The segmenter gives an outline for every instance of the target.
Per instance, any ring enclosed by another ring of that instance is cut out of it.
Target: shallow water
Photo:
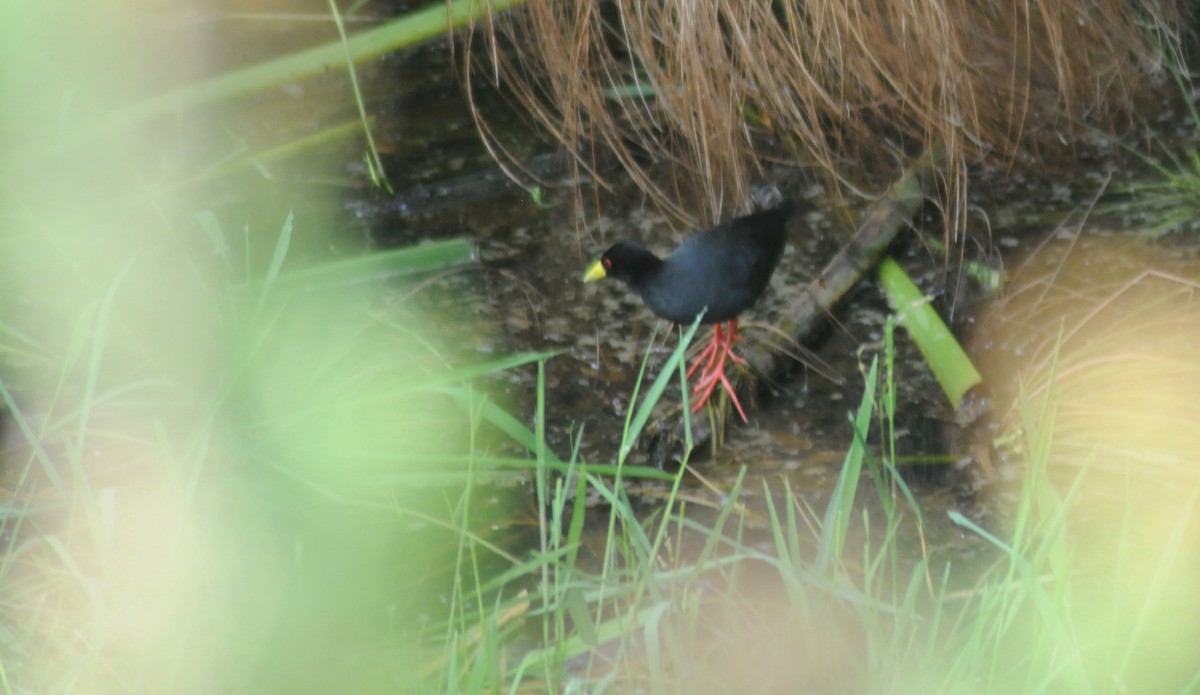
[[[441,276],[413,299],[433,314],[462,317],[472,328],[456,334],[462,358],[548,350],[562,351],[545,364],[547,438],[559,457],[568,457],[579,434],[582,460],[610,463],[618,451],[642,359],[649,353],[647,378],[654,377],[679,337],[618,282],[583,284],[579,276],[586,264],[617,239],[632,238],[665,255],[690,231],[657,211],[619,171],[606,167],[602,184],[587,178],[573,179],[560,153],[482,79],[471,86],[498,142],[537,174],[539,200],[506,178],[480,140],[446,43],[434,42],[363,69],[378,143],[396,193],[388,196],[366,186],[353,146],[343,149],[351,188],[334,197],[330,215],[349,231],[347,246],[393,247],[446,237],[468,237],[478,246],[480,265]],[[875,285],[865,280],[837,308],[822,339],[805,347],[801,364],[750,409],[750,424],[733,423],[718,451],[702,446],[692,453],[684,495],[716,506],[744,467],[747,495],[761,494],[763,479],[782,494],[784,478],[791,491],[817,510],[827,502],[852,433],[848,418],[863,394],[863,378],[870,360],[881,352],[888,307]],[[1057,222],[1079,220],[1114,177],[1109,163],[1070,177],[977,172],[965,244],[937,252],[911,230],[903,233],[893,252],[961,335],[970,332],[981,290],[958,272],[964,259],[1002,269],[1047,237],[1069,233]],[[955,430],[951,411],[913,346],[900,331],[896,336],[897,450],[902,462],[937,456],[964,462],[964,466],[918,463],[901,467],[923,510],[929,545],[971,555],[978,543],[947,520],[952,508],[980,521],[1002,513],[975,496],[989,474],[972,463],[971,434]],[[764,299],[742,317],[746,340],[754,341],[846,241],[866,202],[843,203],[804,171],[777,169],[771,172],[798,206],[788,247]],[[532,425],[538,382],[535,368],[515,369],[489,384],[494,396]],[[665,491],[658,483],[629,483],[630,490],[651,506]],[[932,210],[920,220],[926,238],[941,239],[940,215]],[[662,463],[639,449],[630,458],[631,463]]]
[[[361,191],[346,203],[347,220],[380,246],[409,244],[424,238],[465,235],[479,245],[480,268],[455,273],[438,282],[422,300],[437,310],[453,308],[478,322],[472,348],[495,355],[531,350],[562,350],[544,366],[549,443],[559,456],[566,458],[582,428],[580,458],[591,463],[615,460],[642,360],[650,352],[646,378],[654,378],[679,339],[672,327],[655,317],[620,282],[581,283],[585,265],[617,239],[632,238],[665,255],[690,231],[654,209],[631,183],[612,170],[606,174],[612,189],[602,189],[589,181],[547,181],[540,206],[524,191],[494,176],[497,168],[481,145],[470,142],[471,119],[458,91],[449,89],[440,96],[460,109],[440,103],[424,106],[439,124],[465,136],[446,151],[383,142],[384,149],[408,154],[385,159],[390,171],[405,172],[393,199]],[[733,423],[718,452],[705,445],[693,452],[683,494],[703,505],[717,506],[744,467],[748,500],[761,495],[763,479],[781,496],[785,477],[791,492],[817,510],[825,507],[851,437],[849,414],[857,408],[870,359],[881,352],[888,308],[875,286],[864,281],[835,313],[822,341],[804,348],[802,363],[749,408],[750,424]],[[764,298],[742,317],[745,340],[753,342],[833,256],[853,230],[850,222],[866,205],[850,210],[836,203],[822,186],[797,181],[802,171],[776,171],[798,208],[788,246]],[[911,344],[897,335],[897,383],[902,421],[898,423],[897,450],[906,457],[945,453],[943,427],[953,416]],[[963,534],[945,520],[950,506],[971,513],[971,481],[953,467],[921,463],[905,469],[933,527],[944,526],[942,545],[963,543]],[[533,424],[537,371],[527,367],[509,373],[495,386],[497,397]],[[910,272],[937,287],[952,280],[942,257],[923,248],[912,234],[898,248]],[[526,141],[523,152],[554,153],[554,147],[521,130],[520,120],[498,110],[498,122]],[[667,490],[659,483],[629,482],[626,487],[651,507]],[[640,448],[631,456],[630,463],[653,462]],[[428,202],[434,190],[446,195],[434,205]],[[575,208],[576,194],[587,202],[582,211]]]

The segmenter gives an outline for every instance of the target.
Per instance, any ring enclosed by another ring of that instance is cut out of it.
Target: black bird
[[[688,377],[703,364],[701,378],[693,389],[693,412],[698,411],[707,401],[718,383],[724,387],[743,421],[747,418],[724,371],[727,359],[743,365],[744,360],[732,351],[732,345],[740,339],[737,332],[738,316],[753,305],[765,290],[785,247],[787,222],[792,204],[785,202],[777,207],[734,219],[703,230],[686,238],[669,257],[663,260],[635,242],[620,240],[589,266],[583,277],[585,282],[611,277],[625,282],[656,315],[678,324],[689,324],[703,311],[702,323],[716,323],[712,340],[688,370]]]

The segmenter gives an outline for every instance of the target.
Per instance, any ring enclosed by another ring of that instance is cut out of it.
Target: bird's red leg
[[[748,423],[748,419],[724,370],[726,360],[731,360],[738,364],[745,364],[745,360],[732,351],[732,345],[740,340],[737,328],[737,318],[728,322],[728,328],[717,323],[712,340],[696,359],[686,375],[690,378],[697,368],[704,364],[699,380],[694,387],[692,396],[694,400],[692,412],[697,412],[707,402],[718,383],[722,385],[743,421]]]
[[[687,377],[690,379],[695,371],[704,364],[703,374],[709,372],[713,363],[718,359],[719,352],[723,349],[727,350],[727,347],[723,347],[724,340],[723,331],[723,324],[719,323],[715,325],[713,335],[709,343],[700,354],[695,357],[693,362],[687,373]]]

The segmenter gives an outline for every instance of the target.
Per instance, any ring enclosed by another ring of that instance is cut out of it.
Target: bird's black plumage
[[[611,277],[624,281],[656,315],[676,323],[690,323],[704,309],[703,323],[730,321],[751,306],[762,295],[783,252],[786,240],[786,222],[792,206],[785,203],[777,207],[734,219],[703,230],[687,237],[665,261],[633,241],[622,241],[612,246],[589,270],[585,280]]]
[[[789,203],[728,221],[688,236],[665,261],[634,242],[622,241],[609,248],[584,274],[585,282],[612,276],[627,283],[658,316],[679,324],[691,323],[703,311],[703,323],[717,323],[711,340],[686,372],[689,379],[698,370],[702,370],[692,393],[692,411],[696,412],[705,405],[718,384],[725,390],[731,403],[744,422],[747,416],[725,371],[725,363],[746,364],[733,351],[733,345],[739,340],[737,316],[754,304],[764,291],[783,252],[786,242],[786,222],[791,210]]]

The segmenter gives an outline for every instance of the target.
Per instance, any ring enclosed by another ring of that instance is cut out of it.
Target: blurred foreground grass
[[[188,51],[204,41],[179,41],[168,56],[144,47],[141,37],[162,48],[172,37],[144,35],[171,25],[145,5],[100,8],[21,2],[0,8],[0,54],[24,67],[3,77],[0,137],[8,154],[0,168],[0,386],[6,415],[1,469],[0,669],[7,692],[368,692],[422,680],[430,662],[418,649],[457,612],[481,610],[481,576],[515,559],[491,540],[494,526],[508,523],[514,511],[500,482],[518,480],[532,434],[472,384],[482,377],[545,357],[525,354],[486,363],[445,342],[459,320],[416,308],[404,276],[472,261],[470,244],[453,241],[332,262],[323,259],[340,234],[314,214],[321,201],[295,199],[302,213],[243,217],[210,207],[212,189],[194,185],[198,173],[237,154],[236,143],[203,114],[127,127],[105,125],[111,109],[163,76],[203,73],[207,54]],[[245,188],[244,207],[279,207]]]
[[[1155,391],[1131,398],[1123,365],[1096,352],[1118,333],[1107,327],[1062,363],[1072,379],[1059,383],[1054,325],[1035,364],[998,368],[992,379],[1028,378],[1011,395],[1021,467],[1006,522],[984,526],[959,509],[922,510],[894,466],[895,380],[889,347],[868,369],[863,398],[847,422],[848,447],[833,500],[818,510],[785,479],[739,480],[701,517],[680,492],[683,476],[627,466],[626,458],[657,399],[675,399],[682,344],[642,396],[611,466],[558,459],[541,441],[551,422],[541,379],[532,431],[479,387],[481,377],[548,359],[539,353],[474,362],[446,334],[456,317],[430,314],[408,300],[403,274],[463,262],[470,249],[459,242],[329,262],[326,249],[339,239],[309,199],[263,200],[246,191],[236,208],[266,213],[234,220],[190,185],[239,155],[207,113],[189,111],[127,131],[105,127],[107,115],[168,74],[205,75],[208,55],[177,41],[168,55],[137,43],[145,7],[106,8],[19,2],[0,7],[0,56],[6,58],[0,128],[0,390],[5,410],[0,487],[0,685],[4,692],[856,692],[1197,692],[1194,450],[1163,448],[1193,422],[1194,392],[1161,397],[1175,382],[1193,383],[1190,299],[1193,284],[1173,278],[1164,302],[1173,360],[1143,359]],[[925,518],[944,513],[993,552],[972,558],[929,556],[922,547]],[[1137,498],[1121,496],[1124,481],[1163,457],[1182,462],[1164,488],[1144,478]],[[633,504],[623,483],[634,474],[663,480],[663,504],[648,511]],[[1099,450],[1078,437],[1099,391],[1110,395]],[[1080,502],[1103,495],[1101,533],[1079,526]],[[1147,440],[1120,429],[1131,420],[1151,423]],[[513,534],[531,496],[537,519]],[[1079,378],[1086,363],[1100,362],[1099,379]],[[1131,344],[1141,350],[1149,332],[1135,326]],[[1113,340],[1118,359],[1133,352],[1130,343]],[[1129,466],[1100,467],[1116,451]],[[1051,473],[1064,450],[1074,466]],[[883,447],[867,446],[872,430],[882,433]],[[1066,405],[1055,399],[1068,391],[1084,394]],[[1149,417],[1121,417],[1124,403]]]

